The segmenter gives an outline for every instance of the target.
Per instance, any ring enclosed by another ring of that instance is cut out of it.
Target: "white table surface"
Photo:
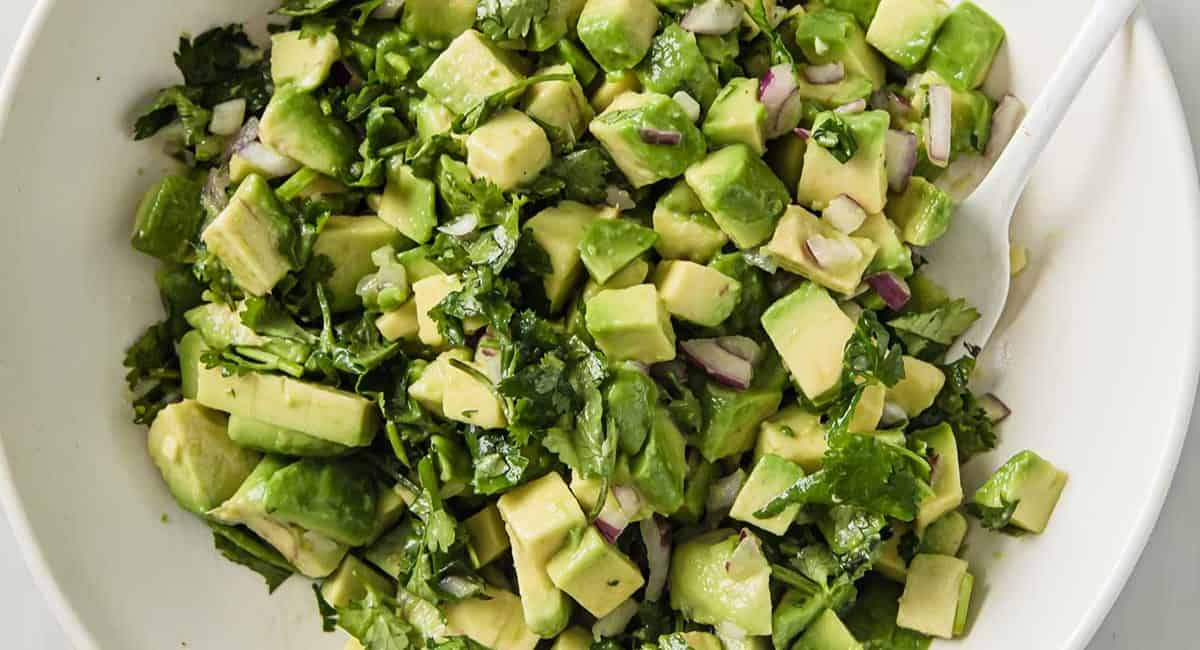
[[[1200,613],[1200,418],[1194,414],[1191,432],[1167,502],[1151,540],[1132,578],[1088,650],[1166,649],[1195,647],[1196,614]],[[0,516],[0,640],[0,647],[28,650],[69,650],[68,642],[35,586],[23,563],[7,521]],[[1200,143],[1200,38],[1200,10],[1192,0],[1145,0],[1145,5],[1166,49],[1191,125],[1193,143]],[[6,65],[22,25],[36,0],[0,0],[0,70]]]

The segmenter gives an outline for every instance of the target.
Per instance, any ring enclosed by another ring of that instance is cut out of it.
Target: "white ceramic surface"
[[[14,525],[77,647],[123,648],[333,648],[337,641],[319,634],[308,589],[298,581],[268,600],[258,579],[216,557],[201,525],[184,518],[161,489],[142,450],[144,432],[128,424],[120,388],[120,351],[135,331],[156,315],[148,264],[124,246],[131,205],[166,163],[152,151],[126,141],[128,118],[154,87],[173,80],[168,57],[177,31],[200,29],[216,19],[249,14],[233,0],[158,3],[147,0],[84,3],[64,0],[35,14],[37,37],[23,45],[5,95],[17,98],[0,138],[0,202],[11,216],[0,249],[0,303],[8,306],[0,327],[0,420],[5,464],[16,489],[4,491]],[[998,389],[1018,411],[1004,429],[1004,450],[968,465],[968,485],[1015,448],[1033,446],[1073,474],[1050,531],[1036,540],[973,535],[971,550],[983,584],[975,606],[986,614],[975,622],[967,648],[1082,647],[1115,597],[1152,525],[1178,451],[1195,381],[1197,203],[1195,173],[1177,101],[1149,27],[1143,22],[1119,39],[1039,169],[1017,219],[1015,238],[1030,245],[1035,265],[1016,282],[1013,303],[987,359]],[[1001,0],[983,3],[1009,27],[1011,72],[1018,94],[1032,97],[1066,40],[1058,39],[1083,13],[1085,0],[1025,7]]]

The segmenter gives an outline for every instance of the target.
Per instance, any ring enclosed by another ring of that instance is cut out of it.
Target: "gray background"
[[[1195,644],[1196,615],[1200,612],[1200,507],[1200,419],[1194,416],[1190,435],[1163,514],[1133,576],[1089,650],[1194,648]],[[18,649],[69,650],[68,642],[41,597],[23,563],[7,521],[0,516],[0,638],[6,639],[0,645]],[[1145,0],[1145,6],[1162,40],[1189,118],[1194,150],[1200,139],[1200,19],[1200,10],[1193,0]],[[7,64],[13,45],[35,0],[0,0],[0,70]]]

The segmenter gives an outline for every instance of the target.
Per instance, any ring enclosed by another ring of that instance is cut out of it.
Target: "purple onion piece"
[[[753,378],[753,365],[723,349],[712,339],[694,339],[680,343],[680,348],[686,358],[700,368],[714,380],[725,385],[742,390],[749,388]]]
[[[641,140],[646,144],[659,145],[678,145],[682,140],[682,134],[676,131],[664,130],[652,128],[639,128],[638,133]]]
[[[756,364],[761,356],[762,350],[760,345],[752,339],[744,336],[725,336],[715,339],[716,343],[724,350],[746,361],[751,364]]]
[[[842,62],[827,63],[829,64],[807,66],[804,70],[804,75],[807,81],[813,84],[820,85],[826,85],[841,82],[845,77],[845,68]]]
[[[800,101],[794,67],[790,64],[785,63],[776,65],[769,69],[760,82],[759,91],[759,99],[767,113],[767,137],[777,137],[798,124],[802,113],[802,105]]]
[[[1006,95],[999,103],[992,116],[991,131],[984,153],[985,158],[993,162],[997,160],[1016,132],[1025,115],[1025,106],[1019,99],[1012,95]]]
[[[1012,410],[1002,401],[995,395],[991,393],[978,396],[978,402],[992,423],[1000,423],[1012,414]]]
[[[866,220],[868,215],[858,202],[845,193],[831,200],[822,214],[822,218],[840,232],[848,235],[859,229]]]
[[[898,311],[904,307],[911,298],[911,292],[906,282],[900,277],[889,271],[885,271],[868,276],[866,281],[893,311]]]
[[[797,128],[793,130],[794,134],[801,139],[807,141],[811,138],[811,133],[809,130],[802,128]]]
[[[929,101],[929,111],[928,126],[926,132],[926,141],[927,155],[933,164],[943,167],[949,165],[951,153],[952,125],[952,97],[950,87],[940,84],[930,86],[928,93]]]
[[[669,572],[671,548],[670,531],[670,524],[662,517],[655,515],[654,517],[641,521],[639,525],[643,543],[647,553],[647,561],[649,570],[645,590],[645,600],[654,602],[660,598],[665,587]]]
[[[886,163],[889,187],[894,192],[904,192],[908,185],[918,160],[918,141],[915,134],[905,131],[889,130],[886,136]]]
[[[820,235],[814,235],[805,240],[804,249],[818,267],[826,269],[837,267],[856,261],[861,258],[862,252],[854,243],[843,238],[839,239],[830,238]]]
[[[867,109],[867,101],[863,99],[859,99],[848,103],[835,108],[835,113],[850,114],[861,113]]]
[[[603,538],[612,545],[619,538],[625,527],[619,528],[614,524],[603,519],[603,515],[594,521],[594,525]]]

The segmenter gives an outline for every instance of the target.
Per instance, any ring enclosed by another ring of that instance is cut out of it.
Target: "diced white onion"
[[[822,235],[813,235],[808,238],[805,243],[806,250],[819,267],[827,269],[837,267],[858,261],[862,256],[862,252],[853,242],[843,239],[837,239],[826,237]]]
[[[865,211],[850,195],[842,194],[831,200],[822,214],[822,218],[839,231],[848,235],[859,229],[868,217]]]
[[[693,33],[711,35],[721,35],[729,33],[739,26],[744,12],[744,6],[742,2],[730,2],[726,0],[706,0],[691,8],[683,17],[680,22],[680,26],[684,29]]]
[[[479,217],[474,213],[466,213],[446,224],[437,228],[438,231],[455,237],[464,237],[475,231],[479,225]]]
[[[926,136],[927,155],[932,163],[941,167],[945,167],[950,163],[952,128],[952,97],[950,87],[940,84],[929,87],[929,117],[927,121]]]
[[[676,92],[672,98],[686,113],[692,122],[697,122],[701,114],[701,106],[691,95],[686,92],[681,90]]]
[[[239,98],[221,103],[213,107],[209,128],[210,132],[217,135],[226,136],[235,135],[241,128],[246,115],[247,101]]]
[[[283,155],[261,142],[254,142],[249,144],[237,154],[248,162],[251,166],[260,171],[269,178],[277,178],[289,175],[297,171],[302,167],[299,163]]]

